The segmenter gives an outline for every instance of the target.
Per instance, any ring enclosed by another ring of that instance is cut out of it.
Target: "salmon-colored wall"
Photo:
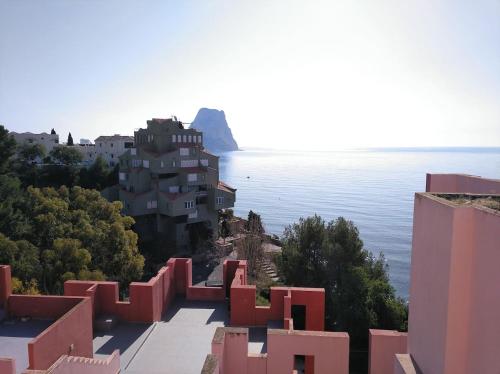
[[[426,192],[437,192],[460,193],[492,194],[500,194],[500,180],[483,178],[475,176],[460,174],[427,174],[426,179]]]
[[[473,251],[475,260],[471,262],[472,268],[472,282],[470,290],[471,296],[469,308],[470,312],[470,320],[468,340],[468,361],[466,371],[470,373],[474,372],[487,374],[492,373],[500,373],[500,357],[499,350],[500,328],[500,293],[499,289],[500,281],[500,214],[495,214],[478,209],[472,209],[474,213],[474,219],[475,225],[471,229],[474,233],[474,244]]]
[[[0,358],[0,374],[16,374],[15,361],[14,359],[6,358]]]
[[[9,265],[0,265],[0,307],[4,307],[5,304],[12,291],[11,270]]]
[[[247,374],[266,374],[267,372],[267,354],[253,354],[249,353],[247,359]]]
[[[420,194],[416,194],[414,206],[413,236],[411,268],[408,345],[409,350],[419,364],[423,363],[421,369],[426,373],[444,373],[445,361],[449,287],[451,259],[451,245],[453,238],[453,209],[446,205],[441,204]]]
[[[47,369],[63,354],[92,357],[93,353],[92,341],[93,337],[92,326],[92,306],[89,298],[75,298],[51,296],[35,296],[13,295],[9,298],[9,314],[19,316],[30,316],[34,318],[56,318],[58,319],[28,344],[29,369],[36,370]],[[30,304],[34,309],[26,309]],[[76,306],[70,306],[77,300]]]
[[[100,359],[84,360],[80,357],[62,356],[56,364],[51,367],[50,374],[117,374],[120,370],[120,357],[119,350],[115,350],[108,358],[104,360]]]
[[[383,330],[369,329],[369,374],[384,374],[391,373],[394,366],[394,362],[395,354],[400,353],[407,353],[407,334],[391,330]]]
[[[314,356],[314,374],[348,374],[349,366],[349,337],[347,333],[324,332],[302,331],[272,330],[268,330],[267,369],[267,373],[280,374],[290,374],[294,368],[294,355]]]
[[[426,373],[461,374],[476,372],[485,373],[497,373],[500,368],[500,356],[497,348],[500,335],[500,324],[497,319],[500,314],[500,300],[498,296],[500,249],[498,234],[500,230],[500,214],[493,211],[472,206],[457,205],[429,194],[416,194],[415,203],[409,325],[409,351],[421,370]]]

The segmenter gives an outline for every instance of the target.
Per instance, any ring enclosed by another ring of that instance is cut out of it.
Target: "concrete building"
[[[13,136],[16,141],[19,145],[25,144],[32,145],[38,144],[43,146],[47,154],[51,151],[54,147],[59,146],[59,135],[55,134],[41,133],[37,134],[29,132],[21,133],[13,132],[8,133]]]
[[[119,189],[119,198],[123,203],[125,214],[133,217],[136,221],[136,229],[145,237],[162,237],[180,249],[185,249],[189,243],[189,231],[203,225],[210,230],[217,230],[218,222],[218,210],[234,206],[236,190],[228,186],[219,180],[218,158],[203,149],[203,134],[193,129],[184,129],[182,123],[172,119],[154,119],[147,122],[147,128],[136,131],[134,136],[135,148],[130,148],[120,158]]]
[[[134,146],[134,137],[116,134],[111,136],[100,136],[94,140],[94,150],[95,154],[94,158],[100,155],[108,164],[110,167],[114,167],[115,165],[119,163],[119,157],[123,155],[126,151]]]

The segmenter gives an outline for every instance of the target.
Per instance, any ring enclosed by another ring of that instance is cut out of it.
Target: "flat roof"
[[[211,352],[211,344],[213,336],[217,327],[223,327],[230,324],[226,302],[192,301],[177,299],[169,307],[167,312],[161,321],[150,324],[142,324],[120,323],[108,333],[94,334],[94,358],[105,358],[116,349],[120,350],[120,358],[122,373],[131,374],[147,373],[152,374],[191,374],[200,374],[207,354]]]
[[[16,372],[21,373],[28,368],[29,364],[28,353],[28,343],[42,332],[54,322],[51,320],[37,320],[31,319],[24,322],[19,319],[8,319],[0,322],[0,357],[11,358],[15,359],[16,365]]]

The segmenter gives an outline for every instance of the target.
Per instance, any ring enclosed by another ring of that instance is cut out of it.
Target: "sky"
[[[55,128],[64,141],[70,130],[75,140],[113,134],[133,134],[134,129],[145,127],[147,119],[175,116],[190,123],[200,107],[222,109],[237,141],[243,147],[324,150],[367,147],[500,146],[500,0],[327,0],[263,0],[241,1],[197,0],[0,0],[0,123],[12,131],[43,132]]]

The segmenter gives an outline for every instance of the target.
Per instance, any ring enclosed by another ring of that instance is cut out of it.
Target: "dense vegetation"
[[[127,286],[130,281],[140,279],[143,271],[144,259],[137,248],[137,236],[131,229],[134,219],[120,215],[121,202],[108,203],[96,190],[83,188],[76,185],[101,188],[109,183],[113,172],[108,170],[103,160],[99,159],[88,169],[77,167],[82,158],[79,152],[68,147],[56,147],[47,158],[40,146],[24,146],[17,150],[16,143],[0,125],[0,263],[11,265],[13,271],[15,292],[30,293],[61,293],[64,281],[70,279],[107,279],[119,281],[122,286]],[[38,158],[45,158],[43,167],[33,162]]]
[[[283,237],[282,255],[279,262],[282,275],[286,284],[309,287],[323,287],[326,292],[326,328],[335,331],[346,331],[350,334],[352,352],[365,351],[368,345],[368,328],[392,329],[407,331],[407,306],[403,300],[395,296],[395,291],[389,282],[388,267],[382,254],[377,258],[364,248],[358,230],[352,222],[342,218],[327,223],[320,217],[316,215],[300,221],[286,228]],[[354,365],[367,359],[367,356],[350,362]],[[362,367],[366,367],[364,362]]]

